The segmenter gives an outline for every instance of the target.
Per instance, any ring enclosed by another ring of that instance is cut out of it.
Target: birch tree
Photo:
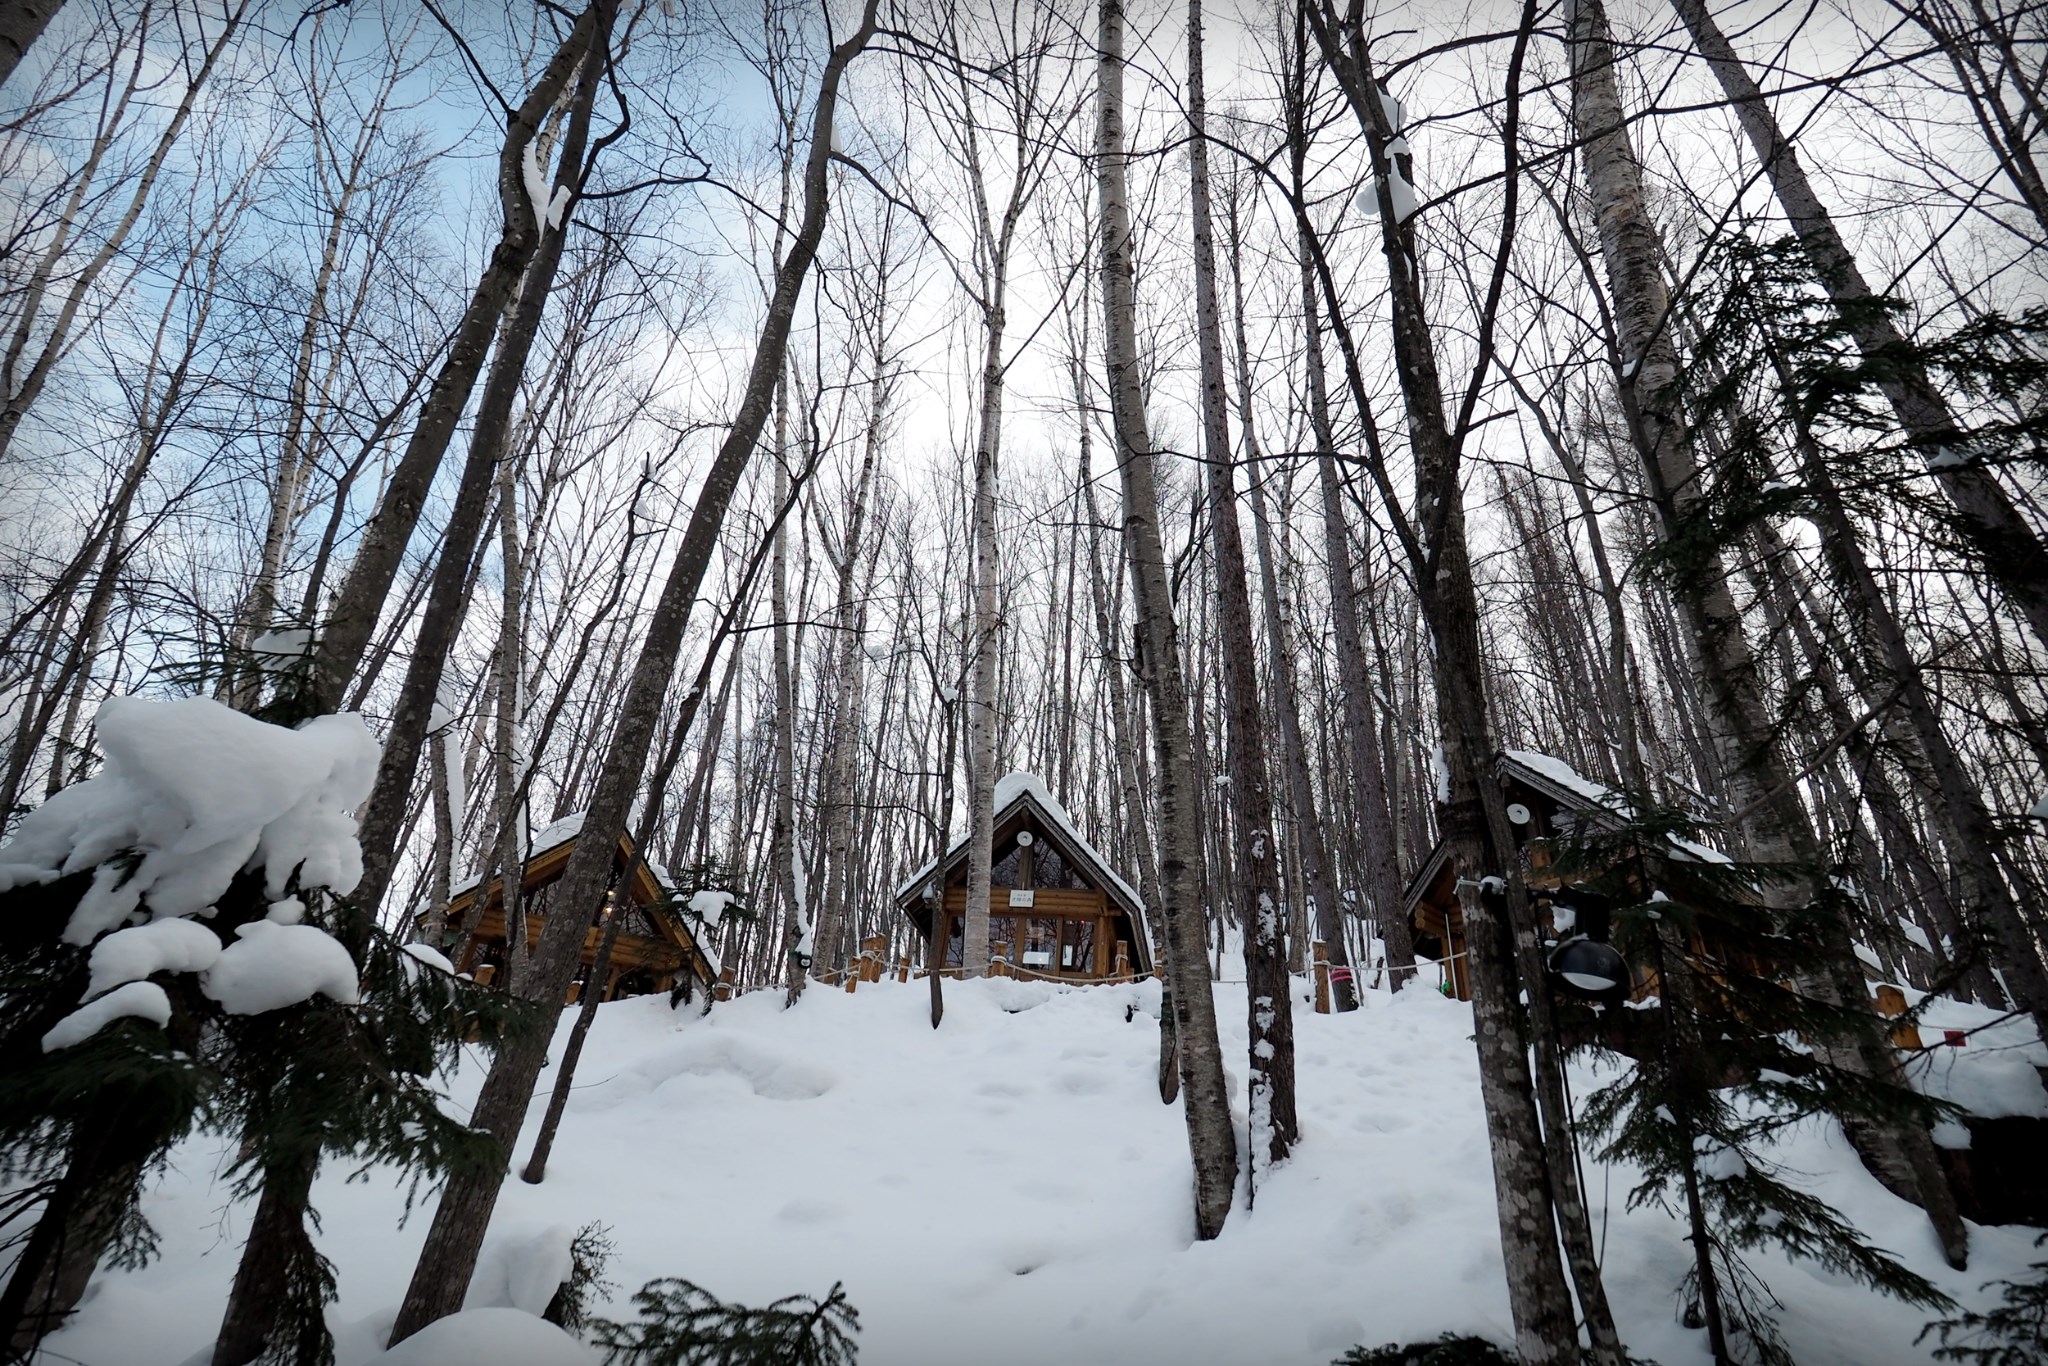
[[[1188,700],[1161,527],[1155,461],[1139,385],[1133,245],[1124,126],[1124,13],[1121,0],[1099,0],[1097,45],[1098,119],[1096,144],[1104,355],[1123,496],[1123,529],[1141,650],[1140,670],[1150,702],[1157,798],[1160,889],[1168,999],[1161,1008],[1173,1012],[1182,1103],[1193,1158],[1196,1236],[1204,1241],[1220,1234],[1232,1203],[1237,1163],[1204,939],[1198,878],[1202,852],[1187,712]]]

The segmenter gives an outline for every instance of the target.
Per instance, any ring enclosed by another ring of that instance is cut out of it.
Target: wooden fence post
[[[1314,979],[1314,1013],[1331,1014],[1331,982],[1327,946],[1324,941],[1312,941],[1312,955]]]
[[[736,992],[736,969],[729,966],[721,968],[713,992],[713,1001],[730,1001]]]

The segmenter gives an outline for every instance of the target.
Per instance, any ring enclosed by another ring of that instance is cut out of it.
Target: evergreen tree
[[[2048,448],[2048,308],[2009,316],[1987,312],[1947,335],[1871,353],[1858,348],[1857,333],[1877,313],[1887,329],[1903,305],[1889,297],[1830,304],[1795,241],[1759,243],[1737,233],[1710,243],[1703,257],[1693,359],[1677,381],[1718,447],[1711,489],[1665,567],[1677,575],[1715,548],[1737,545],[1759,521],[1804,515],[1819,533],[1822,564],[1842,604],[1844,666],[1861,681],[1877,729],[1924,798],[1948,854],[1962,921],[1953,970],[1959,974],[1980,956],[1999,969],[2014,999],[2048,1034],[2048,970],[2004,870],[2016,823],[1997,818],[1943,724],[1928,676],[1933,661],[1900,620],[1862,529],[1908,521],[1952,563],[1970,563],[1979,553],[1951,505],[1925,479],[1924,452],[1896,423],[1884,394],[1907,373],[1936,377],[1968,418],[1941,459],[1956,465],[2042,466]]]
[[[2033,1263],[2028,1279],[1992,1283],[2003,1287],[2000,1305],[1983,1312],[1968,1312],[1929,1324],[1916,1341],[1924,1341],[1930,1334],[1938,1336],[1941,1345],[1932,1353],[1939,1360],[1966,1363],[1970,1366],[2032,1366],[2048,1358],[2048,1261]],[[2037,1239],[2037,1245],[2048,1244],[2048,1233]]]
[[[323,1309],[334,1297],[333,1273],[308,1236],[310,1186],[323,1152],[344,1153],[366,1166],[388,1163],[422,1180],[489,1157],[476,1134],[441,1111],[431,1078],[467,1039],[494,1040],[532,1013],[501,994],[475,988],[404,947],[353,902],[291,872],[279,893],[262,866],[246,866],[198,916],[222,946],[262,923],[309,924],[350,950],[355,1000],[318,993],[275,1007],[217,998],[198,972],[164,966],[118,989],[160,992],[163,1020],[123,1018],[70,1043],[59,1028],[95,990],[95,945],[125,921],[80,933],[81,906],[142,878],[152,849],[133,842],[66,876],[0,892],[0,1171],[23,1183],[8,1212],[21,1220],[36,1212],[0,1301],[0,1330],[20,1352],[63,1323],[103,1257],[131,1266],[149,1258],[155,1238],[140,1210],[141,1195],[173,1145],[199,1127],[240,1134],[232,1189],[257,1203],[219,1353],[230,1359],[322,1364],[333,1357]],[[273,674],[262,718],[272,724],[305,718],[303,658],[254,662]],[[119,835],[119,810],[73,833],[74,854]],[[161,911],[154,886],[141,892],[134,918]],[[83,792],[65,799],[74,810],[94,800]]]
[[[1601,1158],[1627,1161],[1642,1171],[1628,1206],[1661,1205],[1685,1219],[1696,1260],[1678,1291],[1687,1323],[1707,1328],[1716,1365],[1741,1361],[1787,1366],[1791,1360],[1774,1326],[1775,1299],[1743,1254],[1770,1245],[1917,1306],[1942,1307],[1948,1298],[1881,1248],[1774,1163],[1767,1151],[1773,1137],[1812,1116],[1926,1126],[1953,1108],[1917,1095],[1896,1075],[1873,1078],[1829,1060],[1859,1025],[1860,1002],[1833,1003],[1794,984],[1815,979],[1848,892],[1839,877],[1805,878],[1825,889],[1814,902],[1787,910],[1770,908],[1760,889],[1794,880],[1799,871],[1726,859],[1702,841],[1711,831],[1683,812],[1630,798],[1558,840],[1554,867],[1561,883],[1553,904],[1589,921],[1606,918],[1614,946],[1655,984],[1656,1010],[1626,1012],[1639,1027],[1635,1067],[1588,1099],[1587,1127],[1606,1138]]]
[[[689,1280],[671,1278],[649,1281],[632,1297],[641,1314],[631,1325],[597,1319],[595,1343],[606,1351],[607,1366],[854,1366],[858,1356],[858,1314],[837,1283],[822,1300],[802,1295],[788,1296],[760,1309],[724,1302]]]

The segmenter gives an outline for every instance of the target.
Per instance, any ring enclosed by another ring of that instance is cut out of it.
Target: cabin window
[[[1034,886],[1040,888],[1061,888],[1087,890],[1087,885],[1077,870],[1070,864],[1047,842],[1041,841],[1036,849],[1033,876]]]
[[[1018,880],[1021,849],[1013,844],[1005,856],[993,864],[991,872],[991,884],[995,886],[1014,887],[1021,885]]]
[[[1014,955],[1018,947],[1016,920],[1013,916],[991,915],[989,925],[989,939],[992,953],[995,945],[1006,945],[1012,957],[1011,961],[1015,961]]]
[[[991,915],[989,921],[989,944],[992,955],[997,946],[1005,946],[1007,961],[1019,968],[1050,975],[1093,976],[1097,973],[1096,950],[1099,924],[1094,917],[1028,916]],[[947,968],[965,967],[964,920],[959,914],[945,917],[946,937],[942,961]]]
[[[1091,919],[1069,919],[1063,922],[1059,967],[1062,972],[1089,973],[1093,971],[1094,957],[1095,921]]]
[[[1019,963],[1022,967],[1043,972],[1053,971],[1060,935],[1061,922],[1057,917],[1024,917]]]

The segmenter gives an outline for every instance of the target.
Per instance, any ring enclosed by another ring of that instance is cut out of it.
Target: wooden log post
[[[1128,941],[1120,939],[1115,942],[1112,977],[1116,980],[1134,979],[1130,961]]]
[[[1315,997],[1314,1005],[1315,1013],[1331,1014],[1331,980],[1327,946],[1323,940],[1312,941],[1312,955]]]
[[[861,974],[865,982],[875,983],[881,980],[885,958],[886,940],[883,935],[873,935],[862,940],[862,951],[860,961]]]
[[[1008,977],[1012,975],[1009,957],[1009,943],[999,941],[991,944],[991,961],[988,973],[993,976]]]
[[[721,967],[713,992],[713,1001],[730,1001],[736,993],[736,969],[730,966]]]
[[[911,961],[908,954],[898,956],[896,971],[896,982],[901,983],[906,983],[910,980],[911,968]]]

